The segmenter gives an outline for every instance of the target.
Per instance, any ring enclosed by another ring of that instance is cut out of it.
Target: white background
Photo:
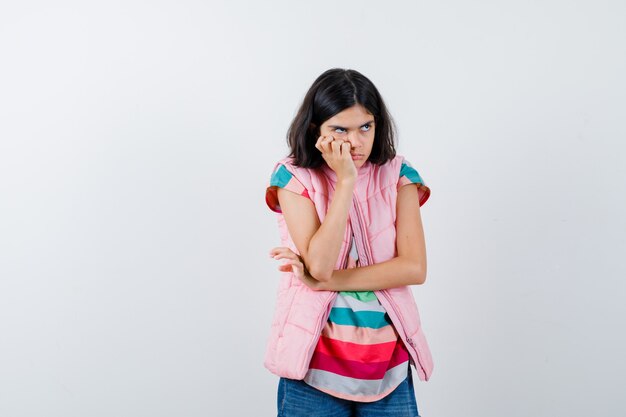
[[[279,242],[275,215],[264,205],[264,192],[274,163],[287,153],[285,132],[308,87],[319,74],[332,67],[357,69],[376,83],[399,127],[399,151],[416,167],[433,193],[422,209],[428,251],[428,276],[425,285],[413,287],[436,367],[429,382],[414,380],[421,417],[623,416],[625,391],[626,165],[624,156],[626,133],[626,4],[621,1],[409,1],[223,2],[179,1],[1,2],[0,15],[0,416],[43,416],[275,416],[277,378],[262,366],[279,274],[267,251]]]

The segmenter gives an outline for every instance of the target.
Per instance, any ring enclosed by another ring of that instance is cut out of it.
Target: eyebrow
[[[342,126],[334,125],[330,125],[327,127],[332,128],[340,128],[346,130],[347,130],[347,128]],[[369,124],[373,124],[375,122],[374,120],[370,120],[360,125],[359,127]]]

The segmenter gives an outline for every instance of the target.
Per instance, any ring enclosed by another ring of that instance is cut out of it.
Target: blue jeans
[[[277,401],[278,417],[379,417],[420,417],[418,411],[410,365],[407,378],[393,391],[385,397],[377,401],[371,402],[361,402],[347,400],[335,397],[310,386],[301,380],[296,380],[281,377],[279,381]]]

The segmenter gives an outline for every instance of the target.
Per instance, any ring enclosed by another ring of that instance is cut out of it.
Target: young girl
[[[409,286],[423,284],[426,276],[426,252],[419,207],[429,198],[430,190],[412,165],[395,151],[393,122],[377,89],[369,79],[355,70],[330,69],[319,76],[310,88],[288,132],[289,155],[276,163],[266,193],[266,204],[277,214],[282,246],[271,249],[270,256],[285,263],[277,268],[283,272],[277,293],[277,303],[264,365],[279,377],[277,405],[279,417],[308,416],[419,416],[411,371],[412,363],[421,380],[428,381],[433,369],[432,358],[420,322],[418,310]]]

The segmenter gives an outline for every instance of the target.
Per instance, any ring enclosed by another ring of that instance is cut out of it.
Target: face
[[[324,136],[332,136],[337,140],[348,141],[351,145],[351,152],[353,161],[358,169],[366,162],[372,150],[375,134],[374,116],[367,111],[363,106],[357,104],[340,112],[327,120],[321,125],[320,134]]]

